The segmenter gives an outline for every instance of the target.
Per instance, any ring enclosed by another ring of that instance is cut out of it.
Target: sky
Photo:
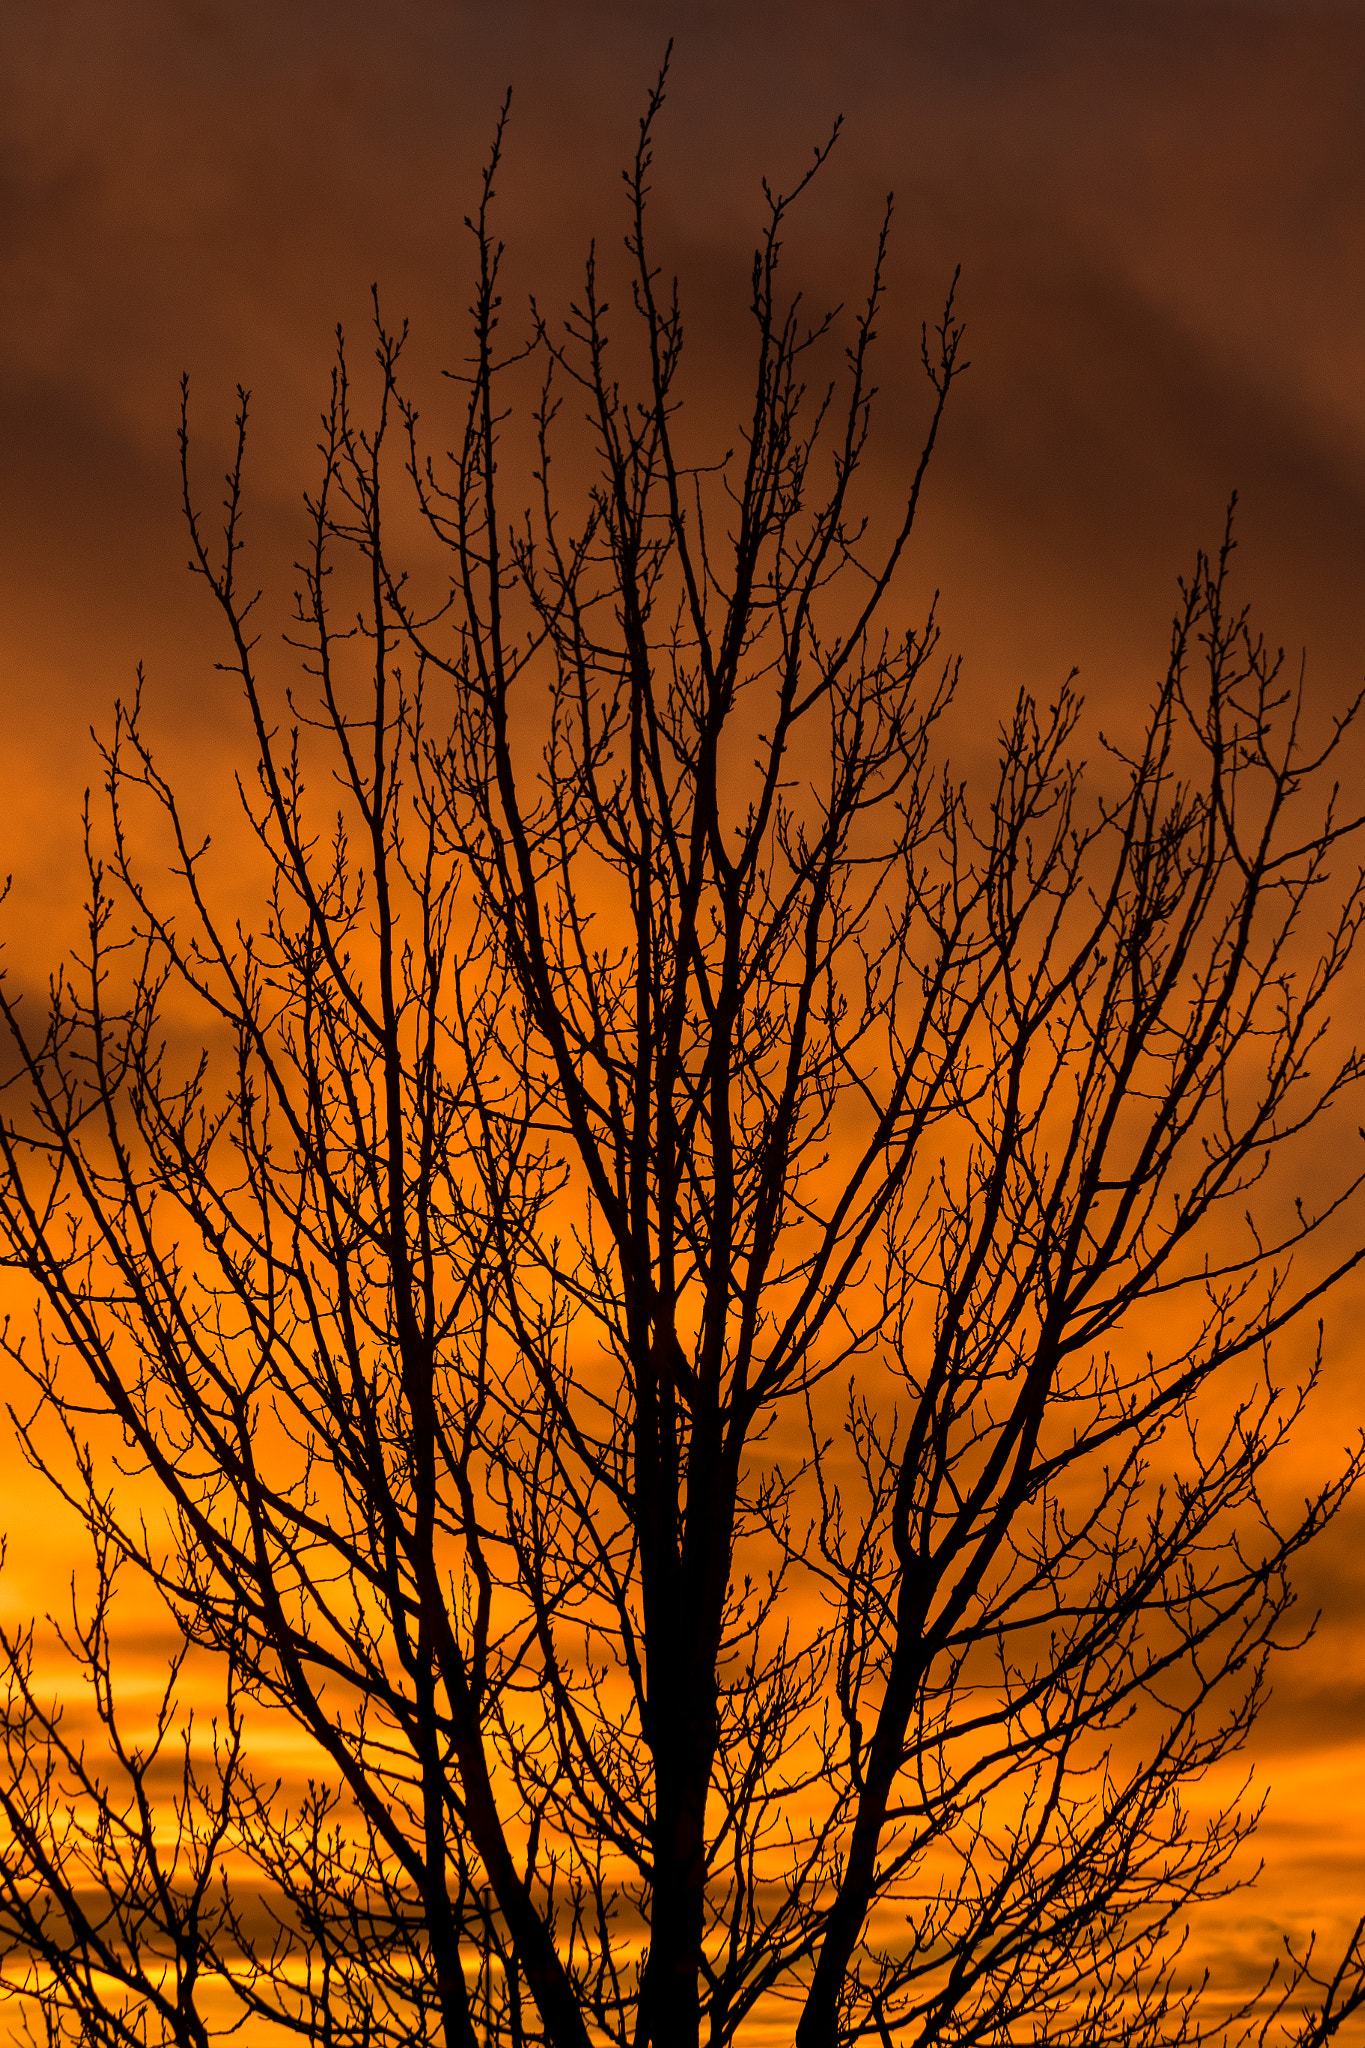
[[[186,572],[175,465],[178,378],[187,371],[205,476],[221,460],[238,382],[253,390],[252,541],[267,592],[284,591],[337,322],[361,335],[373,284],[390,319],[411,318],[414,377],[439,400],[438,369],[457,352],[469,275],[462,223],[504,92],[513,92],[500,220],[508,245],[507,306],[565,301],[592,236],[615,242],[625,227],[619,173],[669,38],[675,50],[656,166],[657,217],[704,369],[694,406],[723,438],[737,417],[747,261],[762,216],[760,178],[790,183],[842,114],[840,142],[793,235],[791,261],[813,301],[852,296],[864,278],[885,193],[897,198],[878,478],[892,488],[923,410],[914,353],[957,265],[972,368],[954,396],[910,573],[918,591],[939,588],[945,643],[963,654],[967,703],[994,718],[1022,683],[1045,691],[1076,666],[1102,724],[1143,705],[1163,653],[1179,576],[1220,535],[1229,494],[1239,492],[1240,583],[1269,639],[1305,665],[1315,716],[1346,704],[1365,670],[1365,5],[1294,0],[900,0],[456,4],[447,0],[45,0],[0,18],[0,696],[7,770],[0,867],[14,870],[10,938],[30,963],[74,910],[80,793],[95,771],[89,734],[145,661],[149,699],[174,770],[207,776],[238,730],[203,595]],[[1202,1940],[1259,1954],[1276,1922],[1333,1931],[1365,1909],[1364,1510],[1347,1517],[1302,1573],[1304,1614],[1323,1610],[1317,1639],[1283,1672],[1251,1758],[1271,1794],[1258,1891],[1216,1914]],[[1298,1453],[1305,1476],[1334,1458],[1365,1410],[1357,1298],[1328,1323],[1328,1386]],[[12,1528],[10,1597],[21,1604],[43,1575]]]

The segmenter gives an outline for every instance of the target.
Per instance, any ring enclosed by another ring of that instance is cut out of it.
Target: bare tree
[[[89,827],[86,935],[43,1002],[8,988],[3,1231],[42,1308],[7,1334],[23,1442],[88,1524],[98,1561],[95,1607],[65,1630],[97,1712],[89,1747],[38,1690],[28,1637],[2,1642],[11,1687],[0,1773],[3,1984],[46,2039],[196,2043],[245,2020],[331,2043],[722,2044],[777,2016],[803,2048],[846,2042],[1168,2042],[1271,2027],[1324,2040],[1362,1999],[1359,1947],[1326,1979],[1303,1957],[1274,1998],[1229,2020],[1180,1975],[1188,1909],[1237,1881],[1254,1800],[1193,1809],[1186,1795],[1245,1742],[1293,1604],[1288,1569],[1361,1476],[1357,1449],[1287,1523],[1274,1517],[1264,1481],[1317,1376],[1282,1363],[1282,1336],[1362,1257],[1351,1147],[1316,1142],[1347,1115],[1362,1069],[1331,1023],[1365,904],[1331,764],[1353,713],[1311,741],[1305,704],[1229,597],[1230,540],[1189,579],[1144,722],[1085,766],[1076,691],[1007,710],[989,788],[954,779],[937,738],[957,680],[934,625],[885,625],[962,346],[952,300],[924,344],[929,420],[899,516],[879,541],[855,496],[871,430],[887,224],[828,387],[821,369],[842,330],[781,297],[778,257],[794,199],[773,194],[753,270],[753,410],[728,456],[685,447],[681,312],[645,241],[659,86],[627,184],[639,387],[617,380],[596,268],[567,320],[502,351],[492,159],[472,228],[478,268],[452,455],[430,460],[399,376],[401,341],[377,320],[378,407],[358,425],[344,355],[333,379],[291,641],[307,693],[282,697],[261,667],[242,570],[244,398],[219,539],[198,511],[181,424],[192,562],[219,607],[255,744],[240,796],[268,882],[258,911],[222,906],[209,848],[155,762],[138,694],[102,748],[108,833]],[[211,1742],[178,1710],[175,1673],[150,1735],[130,1736],[109,1647],[117,1570],[159,1597],[185,1653],[225,1674]],[[434,597],[389,541],[395,492],[448,565]],[[281,1714],[312,1746],[308,1782],[277,1782],[268,1759]],[[517,422],[530,435],[533,504],[503,505]],[[583,496],[558,479],[583,415],[595,465]],[[126,1474],[165,1504],[161,1526],[126,1506]],[[86,1443],[92,1414],[118,1426],[113,1466]]]

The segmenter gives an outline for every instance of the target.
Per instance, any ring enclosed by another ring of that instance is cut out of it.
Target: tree
[[[953,779],[938,736],[957,679],[934,625],[883,626],[962,349],[952,298],[924,347],[930,416],[899,521],[880,543],[858,508],[889,220],[833,382],[809,389],[838,333],[780,296],[779,255],[795,193],[773,195],[753,271],[754,404],[736,454],[684,448],[681,315],[645,240],[659,82],[627,184],[640,388],[617,381],[595,264],[567,321],[502,350],[493,153],[472,230],[478,266],[454,454],[430,460],[377,308],[378,409],[358,425],[344,352],[333,378],[291,642],[309,697],[273,693],[242,578],[245,396],[218,543],[198,510],[181,418],[191,564],[218,603],[256,752],[238,787],[267,884],[259,912],[222,908],[210,849],[156,763],[138,692],[102,746],[107,838],[89,821],[86,935],[44,1004],[7,988],[3,1220],[9,1260],[37,1284],[37,1322],[8,1330],[23,1442],[90,1527],[97,1592],[63,1630],[103,1732],[87,1745],[40,1692],[30,1635],[9,1638],[0,1888],[9,1989],[50,2040],[201,2043],[242,2016],[329,2043],[723,2043],[775,2012],[804,2048],[850,2041],[1190,2041],[1218,2031],[1177,1961],[1187,1908],[1232,1883],[1254,1805],[1185,1798],[1245,1741],[1292,1607],[1289,1568],[1361,1476],[1358,1448],[1286,1524],[1264,1482],[1317,1377],[1277,1366],[1284,1335],[1362,1256],[1349,1151],[1335,1184],[1309,1139],[1347,1112],[1362,1069],[1330,1018],[1365,907],[1331,765],[1353,713],[1310,742],[1306,708],[1229,594],[1231,539],[1183,585],[1167,664],[1137,736],[1081,763],[1079,695],[1009,709],[990,789]],[[151,1734],[131,1731],[111,1652],[114,1581],[129,1570],[161,1601],[187,1656],[223,1674],[211,1742],[181,1707],[177,1664]],[[1323,2040],[1363,1997],[1358,1944],[1327,1980],[1302,1957],[1267,2010]],[[433,598],[391,544],[396,492],[449,566]],[[268,1758],[282,1716],[308,1739],[307,1784],[275,1783]],[[509,435],[529,420],[533,509],[504,507]],[[583,411],[597,468],[578,506],[559,475]],[[113,1465],[86,1439],[92,1414],[117,1427]]]

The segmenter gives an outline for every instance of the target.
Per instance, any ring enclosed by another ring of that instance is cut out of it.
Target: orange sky
[[[1270,639],[1308,648],[1310,686],[1324,711],[1349,697],[1365,669],[1365,4],[1303,0],[934,0],[715,0],[483,0],[44,0],[5,10],[0,30],[0,669],[8,768],[5,838],[21,952],[70,908],[78,795],[93,766],[86,734],[144,657],[153,699],[182,771],[219,760],[236,722],[202,595],[185,572],[175,475],[176,381],[190,370],[208,474],[240,380],[256,392],[253,522],[261,580],[287,596],[293,532],[338,317],[359,337],[373,280],[391,317],[412,316],[415,374],[432,394],[467,298],[463,214],[503,90],[515,89],[501,220],[509,244],[508,305],[564,297],[593,231],[615,243],[623,226],[618,172],[668,35],[678,43],[656,174],[659,232],[682,276],[698,363],[693,403],[729,435],[760,174],[789,181],[841,111],[846,133],[792,243],[792,265],[817,301],[857,291],[886,187],[899,197],[879,476],[889,485],[911,447],[921,398],[909,345],[959,261],[972,367],[950,412],[912,581],[942,588],[945,639],[967,657],[967,703],[992,715],[1024,680],[1045,688],[1075,664],[1107,720],[1145,692],[1163,649],[1177,574],[1218,535],[1229,490],[1241,490],[1242,579]],[[1365,1907],[1364,1508],[1302,1574],[1305,1607],[1324,1609],[1319,1641],[1281,1676],[1254,1755],[1273,1788],[1262,1890],[1218,1913],[1206,1944],[1260,1953],[1276,1916],[1333,1930]],[[1305,1483],[1359,1422],[1358,1297],[1329,1326],[1330,1384],[1302,1453]],[[12,1495],[13,1600],[41,1584],[25,1490]]]

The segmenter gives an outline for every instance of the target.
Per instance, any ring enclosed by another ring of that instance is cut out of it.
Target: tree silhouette
[[[568,319],[502,349],[492,157],[472,228],[478,268],[453,454],[429,459],[377,314],[378,407],[358,425],[344,354],[334,375],[290,644],[307,689],[283,699],[261,669],[242,557],[244,398],[219,540],[199,513],[181,421],[192,563],[217,600],[254,737],[240,792],[267,887],[249,913],[156,763],[137,695],[102,748],[108,834],[89,823],[85,938],[43,1002],[8,988],[2,1213],[9,1260],[37,1283],[37,1323],[8,1330],[23,1441],[90,1527],[97,1595],[63,1630],[97,1714],[88,1742],[44,1699],[31,1634],[1,1637],[10,1683],[0,1784],[4,1987],[44,2039],[200,2044],[239,2021],[331,2043],[716,2043],[776,2022],[806,2048],[845,2042],[1181,2041],[1271,2027],[1324,2040],[1363,1996],[1358,1946],[1324,1979],[1307,1956],[1231,2022],[1179,1976],[1187,1909],[1235,1881],[1234,1853],[1256,1817],[1242,1793],[1198,1811],[1182,1796],[1243,1745],[1292,1604],[1288,1568],[1361,1476],[1357,1449],[1288,1523],[1273,1517],[1263,1482],[1317,1375],[1286,1379],[1276,1340],[1360,1260],[1354,1156],[1336,1133],[1362,1074],[1330,1019],[1365,904],[1331,764],[1350,716],[1311,742],[1302,700],[1229,597],[1231,539],[1183,585],[1168,660],[1139,728],[1083,763],[1076,691],[1007,710],[989,788],[953,777],[938,738],[957,678],[935,627],[884,624],[962,348],[952,300],[924,345],[930,415],[899,518],[881,538],[855,497],[871,431],[887,225],[829,388],[822,369],[842,330],[781,296],[778,259],[795,193],[773,195],[753,271],[754,403],[734,453],[685,446],[681,311],[645,241],[659,83],[628,181],[638,385],[617,374],[595,265]],[[110,1607],[120,1571],[142,1579],[190,1657],[224,1677],[211,1742],[182,1708],[178,1662],[149,1736],[120,1704]],[[269,1759],[281,1716],[307,1739],[306,1777],[277,1783]],[[407,576],[390,535],[417,507],[427,557]],[[521,431],[531,443],[532,507],[504,501]],[[86,1441],[92,1415],[117,1425],[113,1465]]]

